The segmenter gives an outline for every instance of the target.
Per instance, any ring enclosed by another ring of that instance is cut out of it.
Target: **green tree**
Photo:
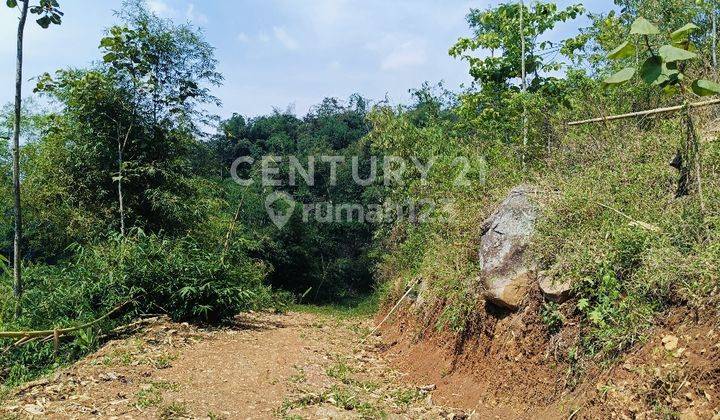
[[[177,26],[150,13],[139,2],[127,2],[125,19],[127,26],[115,26],[109,29],[107,36],[101,40],[100,46],[104,54],[103,60],[107,64],[109,73],[129,92],[133,115],[128,123],[117,122],[118,129],[116,134],[118,171],[116,176],[121,234],[125,235],[125,215],[123,191],[124,173],[124,155],[129,144],[136,140],[131,136],[138,118],[150,118],[153,128],[150,134],[156,142],[158,131],[154,128],[164,125],[187,129],[197,133],[196,118],[205,123],[206,113],[197,109],[197,104],[212,103],[219,104],[219,100],[210,94],[207,85],[219,85],[223,77],[215,71],[216,61],[213,56],[212,47],[203,40],[200,34],[187,25]]]
[[[523,71],[522,64],[524,59],[526,66],[525,71],[530,77],[529,86],[537,89],[542,83],[547,72],[558,70],[561,66],[559,61],[548,59],[549,53],[557,51],[565,45],[539,40],[543,35],[554,28],[558,23],[574,19],[584,12],[584,7],[578,4],[559,10],[555,3],[547,2],[536,2],[530,7],[514,3],[505,3],[487,10],[472,9],[466,18],[474,34],[473,38],[460,38],[450,50],[450,55],[468,61],[470,68],[470,74],[475,80],[484,85],[491,84],[505,86],[522,77]],[[482,58],[472,55],[478,51],[488,51],[491,55]]]
[[[497,137],[499,133],[508,133],[504,143],[513,143],[520,137],[521,143],[518,149],[523,163],[540,150],[539,132],[545,129],[547,111],[562,103],[567,90],[563,88],[563,82],[550,74],[561,69],[563,64],[557,57],[564,55],[570,56],[582,45],[582,41],[574,38],[557,43],[541,39],[559,23],[574,19],[585,11],[579,3],[560,10],[553,2],[536,2],[530,7],[515,2],[502,4],[486,10],[472,9],[466,18],[475,36],[468,38],[460,38],[449,50],[450,55],[468,62],[470,74],[480,88],[460,97],[462,116],[468,123],[485,132],[489,138]],[[477,52],[488,53],[484,56],[478,56]],[[549,137],[544,145],[551,144]],[[535,138],[531,145],[529,137]],[[520,135],[511,135],[520,130]]]
[[[215,70],[216,62],[212,49],[198,30],[188,25],[177,25],[149,13],[140,2],[128,2],[120,15],[125,24],[109,28],[100,45],[103,55],[103,63],[92,70],[60,70],[53,76],[45,75],[39,79],[37,89],[63,105],[63,111],[52,121],[45,139],[45,146],[68,151],[59,154],[66,162],[60,170],[71,188],[60,186],[81,213],[99,217],[102,223],[87,223],[94,231],[99,225],[116,228],[123,234],[132,226],[154,231],[164,230],[169,233],[187,231],[196,219],[196,195],[200,186],[194,172],[195,167],[191,161],[198,146],[199,125],[212,117],[201,106],[218,101],[210,94],[209,87],[221,82],[222,76]]]
[[[52,24],[60,25],[63,14],[59,9],[59,3],[55,0],[41,0],[38,5],[30,6],[30,0],[7,0],[6,5],[11,8],[20,8],[20,18],[18,23],[17,36],[15,91],[15,117],[13,133],[13,169],[14,229],[13,264],[14,295],[17,301],[16,308],[16,316],[20,315],[21,305],[20,301],[23,293],[22,272],[22,221],[20,175],[20,146],[19,142],[21,126],[22,88],[23,56],[23,49],[24,33],[28,12],[38,15],[37,23],[43,28],[47,28]]]

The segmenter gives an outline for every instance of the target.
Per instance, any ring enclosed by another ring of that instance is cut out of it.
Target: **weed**
[[[181,418],[185,418],[189,417],[189,411],[185,403],[174,402],[167,405],[163,405],[160,409],[158,415],[160,419],[166,420]]]
[[[564,317],[560,312],[558,308],[558,304],[554,302],[548,302],[544,303],[540,313],[541,318],[543,322],[546,326],[550,335],[554,334],[560,331],[564,323]]]
[[[151,363],[156,369],[165,369],[171,367],[172,362],[176,360],[178,356],[176,355],[164,354],[152,360]]]
[[[348,364],[345,361],[338,358],[338,360],[332,365],[326,369],[326,374],[330,377],[338,380],[345,384],[351,384],[354,382],[350,376],[355,370]]]
[[[306,381],[307,380],[306,375],[304,369],[300,366],[295,365],[294,368],[296,369],[296,373],[290,376],[289,380],[293,383],[301,383]]]

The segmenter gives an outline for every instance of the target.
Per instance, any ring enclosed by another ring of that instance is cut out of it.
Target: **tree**
[[[142,117],[150,118],[153,126],[152,137],[157,140],[155,128],[162,124],[184,126],[196,132],[195,117],[203,118],[206,114],[197,110],[196,105],[211,102],[220,104],[203,84],[219,85],[222,77],[215,69],[216,61],[213,57],[212,48],[189,26],[175,26],[148,12],[140,3],[125,3],[128,10],[125,19],[129,26],[113,26],[101,41],[100,47],[104,53],[103,61],[107,64],[110,73],[127,91],[132,93],[131,102],[133,108],[131,121],[116,133],[118,170],[114,179],[117,183],[121,234],[125,235],[125,218],[123,190],[124,175],[124,155],[129,143],[134,140],[131,136],[137,118]]]
[[[526,161],[531,152],[530,147],[531,103],[533,94],[542,100],[549,99],[562,102],[558,96],[557,81],[551,74],[561,69],[563,63],[555,58],[559,55],[570,55],[578,46],[576,40],[572,39],[557,43],[541,40],[542,36],[553,29],[558,23],[574,19],[585,11],[580,3],[560,9],[553,2],[536,2],[528,8],[523,1],[503,4],[486,10],[472,9],[466,18],[474,33],[473,37],[459,39],[449,50],[450,55],[468,62],[470,74],[480,86],[479,92],[464,95],[460,97],[465,116],[473,113],[481,114],[476,120],[486,128],[488,134],[497,137],[498,133],[512,133],[517,131],[517,126],[522,125],[519,148],[522,162]],[[490,54],[483,57],[475,55],[480,51]],[[538,95],[542,90],[547,95]],[[511,143],[515,138],[505,140]]]
[[[13,273],[14,294],[17,300],[16,307],[16,316],[20,315],[21,306],[20,302],[23,290],[21,261],[22,233],[22,220],[19,159],[20,155],[20,147],[19,142],[21,126],[22,88],[23,44],[24,33],[28,11],[33,14],[40,15],[36,22],[43,28],[47,28],[52,24],[60,25],[63,14],[59,9],[59,3],[55,0],[40,0],[40,4],[30,7],[29,0],[6,0],[7,7],[14,8],[18,7],[18,1],[21,3],[17,34],[15,95],[13,143],[13,178],[14,224]]]
[[[61,104],[63,111],[53,122],[45,142],[70,151],[64,154],[66,162],[59,170],[73,187],[66,191],[75,207],[102,220],[98,225],[125,233],[134,226],[152,232],[163,230],[168,233],[187,232],[193,224],[198,184],[191,159],[198,148],[199,126],[212,118],[201,106],[218,101],[209,92],[208,86],[219,84],[222,78],[216,70],[213,49],[198,30],[188,25],[178,25],[149,13],[140,2],[126,2],[120,15],[124,24],[111,27],[99,44],[104,62],[91,70],[63,70],[42,76],[36,88]]]
[[[450,50],[450,55],[469,62],[471,76],[481,84],[493,84],[508,85],[515,79],[522,78],[524,61],[527,74],[535,77],[529,83],[529,88],[536,87],[543,79],[543,72],[549,72],[560,69],[561,63],[547,58],[547,53],[559,50],[564,44],[538,40],[542,35],[551,30],[559,23],[574,19],[584,12],[584,7],[578,3],[559,11],[556,4],[547,2],[536,2],[530,7],[515,3],[506,3],[487,10],[472,9],[466,18],[474,34],[474,38],[460,38]],[[479,50],[490,51],[489,57],[480,58],[471,54]]]

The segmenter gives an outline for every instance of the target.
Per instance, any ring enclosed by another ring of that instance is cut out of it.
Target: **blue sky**
[[[375,100],[387,98],[396,103],[408,100],[407,91],[427,81],[434,83],[443,80],[448,88],[455,90],[470,82],[466,64],[448,56],[447,51],[458,37],[469,35],[465,16],[471,7],[486,8],[499,1],[427,0],[148,0],[149,7],[160,15],[181,22],[189,21],[203,29],[209,42],[215,46],[220,70],[225,75],[225,84],[214,92],[225,105],[215,111],[225,118],[235,112],[250,116],[270,113],[274,107],[282,109],[292,106],[297,114],[302,114],[328,96],[344,98],[356,92]],[[121,6],[121,0],[65,0],[60,2],[66,15],[62,26],[43,30],[34,24],[28,26],[26,37],[24,90],[28,95],[33,85],[29,78],[64,67],[82,67],[99,58],[97,46],[104,29],[116,22],[112,12]],[[1,5],[0,13],[0,103],[7,103],[13,98],[17,12]],[[573,23],[559,25],[552,38],[561,38],[574,32],[587,21],[581,19]],[[600,2],[588,7],[595,12],[608,8]],[[571,1],[561,0],[558,4],[567,5]]]

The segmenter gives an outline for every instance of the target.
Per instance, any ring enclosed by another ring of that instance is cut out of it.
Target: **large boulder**
[[[483,223],[479,254],[479,259],[481,270],[480,277],[486,299],[495,304],[513,310],[518,308],[524,300],[531,285],[535,278],[534,267],[526,257],[526,251],[535,230],[535,223],[538,213],[538,208],[529,195],[535,188],[525,185],[514,188],[491,216]]]

